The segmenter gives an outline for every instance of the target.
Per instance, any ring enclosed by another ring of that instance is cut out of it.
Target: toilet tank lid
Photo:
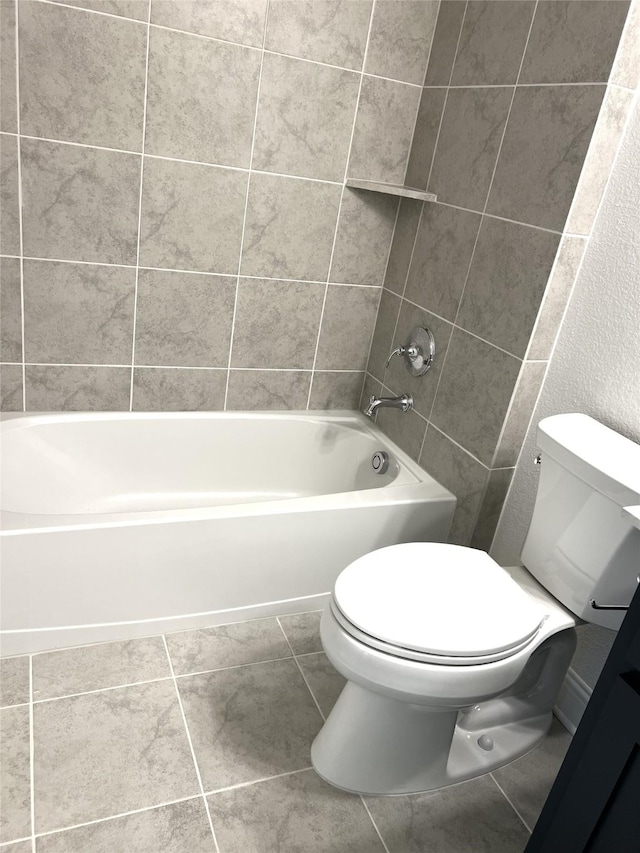
[[[537,445],[542,452],[548,454],[561,465],[597,490],[622,506],[640,503],[640,445],[585,414],[569,413],[547,417],[539,422],[537,432]]]

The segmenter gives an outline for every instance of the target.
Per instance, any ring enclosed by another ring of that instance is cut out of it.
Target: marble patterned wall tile
[[[141,150],[145,82],[146,28],[140,24],[45,3],[21,3],[19,16],[21,133],[28,135],[137,151]]]
[[[141,21],[146,21],[148,16],[148,0],[53,0],[53,2],[74,6],[79,8],[128,18]]]
[[[618,148],[633,99],[633,91],[615,86],[608,86],[606,92],[580,177],[566,225],[567,230],[574,234],[589,234]]]
[[[68,365],[54,366],[26,365],[26,411],[123,411],[129,410],[131,375],[131,367],[101,367]]]
[[[250,185],[241,268],[241,274],[287,279],[323,281],[327,278],[341,194],[341,186],[278,176],[253,174]]]
[[[535,0],[503,0],[499,2],[492,0],[470,0],[465,16],[453,72],[452,85],[488,85],[515,84],[535,7]]]
[[[137,365],[164,365],[194,367],[227,367],[229,354],[236,288],[236,278],[173,272],[164,272],[142,269],[139,273],[137,301],[135,359]]]
[[[19,192],[18,167],[18,141],[16,137],[0,133],[0,251],[7,255],[20,255]]]
[[[203,165],[145,158],[142,205],[140,249],[140,264],[144,266],[233,274],[237,272],[247,185],[247,173]]]
[[[520,375],[513,393],[513,398],[495,454],[492,465],[498,468],[512,466],[516,464],[519,452],[525,437],[527,430],[545,374],[547,366],[547,362],[524,362]]]
[[[372,6],[371,0],[293,0],[273,0],[270,4],[265,45],[267,49],[307,59],[358,70],[362,67]]]
[[[364,375],[362,371],[317,371],[313,373],[312,387],[309,402],[309,409],[327,410],[344,409],[354,410],[359,408],[360,397],[363,384]]]
[[[630,3],[620,0],[539,0],[524,60],[520,79],[520,83],[603,83],[607,82]]]
[[[16,37],[15,4],[14,0],[0,0],[0,130],[11,133],[17,132],[17,107],[15,35]]]
[[[345,188],[342,201],[330,276],[331,281],[343,283],[382,286],[385,274],[398,206],[398,198],[384,194]]]
[[[502,468],[491,471],[471,541],[471,546],[488,552],[490,548],[500,515],[514,472],[515,468]]]
[[[385,362],[393,348],[393,337],[396,327],[402,300],[390,291],[383,289],[377,315],[367,367],[368,371],[379,380],[383,380],[385,372]]]
[[[426,189],[430,173],[446,95],[446,88],[425,88],[422,93],[405,179],[405,184],[411,187]]]
[[[262,47],[265,19],[268,4],[266,0],[152,0],[151,9],[151,22],[157,24],[184,31],[256,47]]]
[[[256,279],[239,279],[231,367],[258,368],[286,368],[311,369],[313,365],[326,285],[318,283],[279,281]]]
[[[459,326],[521,358],[525,355],[559,244],[560,235],[484,216],[456,322]]]
[[[163,156],[216,164],[248,168],[250,162],[260,64],[260,52],[246,48],[152,27],[150,44],[145,147],[146,152]]]
[[[435,30],[425,78],[425,86],[448,86],[452,70],[466,7],[466,0],[441,0],[437,22]]]
[[[489,470],[470,454],[452,441],[440,431],[431,425],[427,432],[419,462],[435,479],[456,496],[457,504],[448,541],[454,544],[463,545],[470,544],[476,521],[489,476]]]
[[[376,418],[376,422],[386,435],[410,456],[413,460],[418,461],[428,423],[414,410],[403,412],[397,409],[384,408],[379,410]],[[381,393],[385,396],[393,395],[392,391],[383,385]]]
[[[505,135],[487,207],[487,212],[515,220],[559,231],[563,228],[570,206],[605,92],[605,86],[531,86],[517,89]]]
[[[7,412],[19,412],[23,411],[23,372],[22,365],[18,364],[0,364],[0,411]]]
[[[440,201],[482,212],[490,185],[513,92],[511,87],[493,88],[474,88],[450,89],[447,100],[433,163],[428,189],[437,195]]]
[[[133,411],[208,411],[223,410],[227,383],[227,369],[151,368],[135,367],[133,377]]]
[[[375,4],[365,67],[365,72],[411,83],[422,85],[437,19],[439,7],[439,0],[404,0],[400,3],[395,0],[378,0]]]
[[[16,258],[0,258],[0,362],[22,362],[22,325],[21,280],[20,260]]]
[[[25,359],[32,363],[83,364],[131,364],[132,355],[133,315],[136,276],[133,268],[102,266],[25,260],[24,265]]]
[[[384,283],[384,287],[402,296],[404,291],[418,227],[423,207],[423,203],[414,199],[403,198],[400,203]]]
[[[455,319],[468,271],[481,219],[479,214],[438,204],[425,204],[407,283],[405,294],[406,298],[431,311],[451,321]]]
[[[349,166],[349,177],[403,184],[421,92],[418,87],[373,77],[363,77]]]
[[[520,360],[456,328],[452,336],[431,416],[432,423],[487,466],[491,465],[500,434],[519,375],[521,364]]]
[[[24,252],[26,256],[119,264],[135,264],[136,259],[140,172],[140,156],[22,138],[21,143]]]
[[[257,411],[268,410],[302,410],[306,408],[310,384],[312,375],[311,371],[279,370],[241,370],[235,369],[230,371],[227,401],[227,411],[252,410]]]
[[[354,287],[330,285],[327,290],[316,360],[316,368],[322,370],[361,370],[365,368],[380,298],[380,289],[369,287]]]
[[[359,87],[359,77],[355,73],[273,54],[265,54],[263,66],[254,149],[253,168],[260,170],[326,180],[343,181]]]

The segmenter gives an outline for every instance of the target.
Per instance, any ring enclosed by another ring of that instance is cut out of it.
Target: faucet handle
[[[405,356],[412,360],[419,355],[419,349],[413,342],[408,345],[402,345],[395,348],[390,354],[386,362],[385,369],[389,367],[391,361],[394,356]]]

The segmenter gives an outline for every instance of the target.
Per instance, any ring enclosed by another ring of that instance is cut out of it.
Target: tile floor
[[[543,745],[512,765],[487,776],[431,794],[392,798],[363,798],[339,792],[321,781],[310,767],[309,746],[344,684],[322,652],[318,632],[320,613],[306,613],[130,641],[109,643],[1,660],[1,758],[0,853],[275,853],[328,853],[428,853],[518,853],[522,851],[571,738],[557,722]]]

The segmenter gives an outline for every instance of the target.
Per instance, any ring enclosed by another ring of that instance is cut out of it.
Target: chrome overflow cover
[[[384,474],[388,470],[389,464],[389,457],[387,453],[383,451],[378,451],[373,454],[371,461],[371,465],[375,473],[380,474]]]

